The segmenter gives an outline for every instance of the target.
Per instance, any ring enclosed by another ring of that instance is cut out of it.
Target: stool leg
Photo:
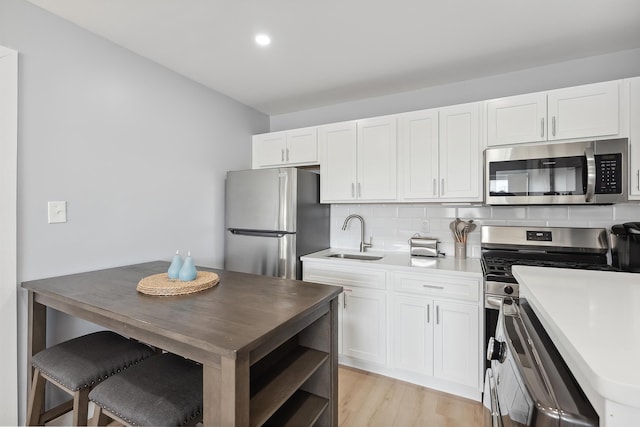
[[[85,387],[85,389],[74,392],[73,405],[73,426],[87,426],[88,409],[88,405],[89,401],[88,396],[90,389]]]
[[[106,426],[110,424],[113,420],[109,416],[103,412],[103,409],[98,405],[94,405],[94,412],[92,417],[88,424],[91,426]]]
[[[27,425],[32,426],[44,425],[40,422],[42,412],[44,408],[45,386],[46,381],[41,374],[39,369],[35,369],[33,373],[33,381],[29,395],[27,411]]]

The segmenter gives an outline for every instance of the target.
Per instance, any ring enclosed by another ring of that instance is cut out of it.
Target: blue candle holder
[[[182,281],[190,281],[194,280],[197,276],[197,271],[193,260],[189,251],[188,254],[184,261],[184,262],[179,272],[179,279]]]

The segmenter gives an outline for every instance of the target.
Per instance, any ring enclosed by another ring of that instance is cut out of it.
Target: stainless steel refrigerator
[[[320,203],[319,175],[311,171],[293,168],[278,168],[235,171],[228,171],[226,181],[225,226],[225,269],[230,270],[286,278],[302,279],[302,272],[300,257],[329,247],[330,219],[330,205]]]

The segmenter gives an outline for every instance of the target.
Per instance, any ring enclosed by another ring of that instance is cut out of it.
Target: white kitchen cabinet
[[[412,372],[429,376],[433,375],[434,345],[434,304],[432,299],[405,295],[395,295],[393,299],[392,319],[393,327],[393,353],[394,367]]]
[[[403,200],[420,201],[426,201],[437,200],[439,193],[439,183],[438,114],[438,109],[430,109],[401,115],[399,119],[401,130],[400,149],[402,157],[402,169],[401,173],[402,185],[402,196]]]
[[[640,200],[640,77],[636,77],[628,80],[629,94],[629,141],[630,145],[629,150],[629,168],[630,172],[629,177],[629,200]]]
[[[420,375],[432,376],[437,379],[458,383],[473,388],[479,388],[481,367],[480,358],[480,310],[479,306],[481,285],[479,279],[452,277],[440,275],[417,273],[395,272],[393,276],[394,289],[392,318],[394,335],[394,344],[393,363],[394,367]]]
[[[435,377],[460,383],[477,388],[480,369],[478,362],[480,358],[479,335],[479,309],[477,305],[459,303],[447,301],[435,301],[434,352],[434,365],[433,372]]]
[[[318,148],[317,127],[306,128],[256,135],[253,136],[253,150],[252,165],[253,169],[262,168],[288,166],[311,165],[318,164]]]
[[[344,287],[342,318],[342,354],[345,356],[382,365],[386,364],[386,292],[377,291],[354,287],[348,288]]]
[[[402,201],[482,201],[482,146],[479,132],[481,104],[472,103],[415,112],[402,115],[399,120],[401,126],[402,176]]]
[[[481,103],[471,103],[442,108],[439,111],[439,171],[440,187],[439,198],[448,201],[481,201],[483,197],[481,155],[483,148],[480,137],[480,115]]]
[[[622,137],[620,103],[620,81],[605,82],[492,100],[486,102],[487,130],[487,145],[491,146],[520,143],[598,137]]]
[[[363,367],[357,362],[382,366],[386,365],[387,340],[387,317],[386,272],[381,270],[361,268],[351,266],[319,264],[306,262],[303,265],[303,280],[311,282],[343,286],[343,293],[339,297],[340,308],[338,316],[338,330],[339,338],[338,351],[341,356],[341,363]]]
[[[388,201],[395,201],[397,196],[396,176],[397,172],[397,133],[395,117],[380,117],[371,119],[322,126],[319,131],[321,158],[320,164],[321,172],[321,202]]]

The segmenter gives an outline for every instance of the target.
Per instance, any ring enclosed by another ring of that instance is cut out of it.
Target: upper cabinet
[[[491,146],[520,143],[594,137],[617,137],[621,134],[620,103],[620,81],[611,81],[544,92],[491,100],[486,102],[487,130],[487,145]]]
[[[629,177],[629,199],[634,200],[640,200],[640,77],[636,77],[628,80],[629,90],[629,129],[630,157],[629,168],[630,172]]]
[[[286,166],[309,165],[318,164],[318,150],[317,127],[305,128],[257,135],[253,136],[253,150],[252,167],[255,169],[260,168]]]
[[[405,201],[482,201],[481,153],[483,148],[480,136],[480,125],[481,103],[472,103],[409,113],[400,116],[402,167],[402,192],[401,199]]]
[[[323,126],[319,128],[319,135],[321,158],[320,166],[321,178],[321,202],[384,201],[395,201],[397,189],[396,179],[397,171],[397,132],[395,115]]]

